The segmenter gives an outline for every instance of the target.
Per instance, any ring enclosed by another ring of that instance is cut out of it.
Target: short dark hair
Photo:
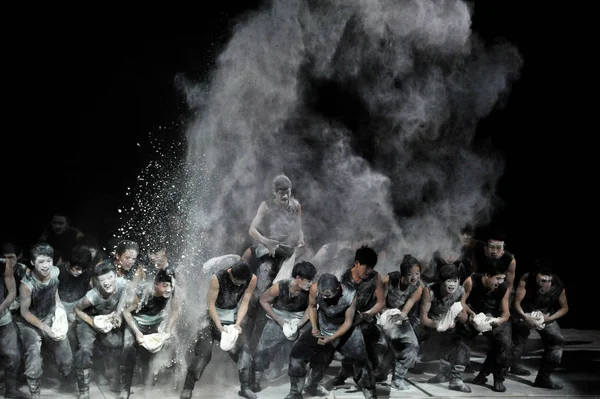
[[[412,267],[417,266],[421,269],[421,266],[419,262],[415,257],[410,254],[406,254],[403,259],[400,265],[400,271],[402,276],[406,276]]]
[[[164,269],[160,269],[156,274],[154,278],[154,283],[158,283],[165,282],[172,283],[173,276],[174,272],[173,274],[170,270]]]
[[[251,280],[253,274],[252,273],[250,265],[246,261],[240,260],[231,266],[231,273],[233,277],[240,280],[249,281]]]
[[[292,270],[292,277],[294,278],[298,277],[307,279],[312,280],[316,274],[316,270],[315,266],[311,263],[307,261],[303,261],[295,264]]]
[[[339,281],[335,275],[329,273],[325,273],[320,276],[320,277],[317,284],[317,287],[319,291],[332,291],[336,290],[339,286]]]
[[[95,266],[94,271],[94,276],[97,277],[111,272],[115,272],[116,274],[116,268],[113,262],[109,260],[107,260]]]
[[[284,174],[276,176],[273,180],[272,185],[273,191],[284,190],[290,189],[291,191],[292,185],[291,180],[285,175],[282,175]]]
[[[362,246],[362,247],[356,250],[355,257],[355,262],[359,262],[360,265],[365,265],[369,268],[374,268],[377,263],[378,258],[375,250],[365,245]]]
[[[93,258],[90,250],[86,246],[82,245],[76,245],[72,250],[71,255],[71,259],[69,263],[71,267],[78,267],[83,270],[87,270],[92,264]]]
[[[440,281],[445,281],[449,279],[460,279],[460,270],[453,264],[448,264],[440,268],[439,273],[439,277]]]
[[[54,258],[54,251],[53,247],[49,244],[45,242],[38,242],[32,247],[30,252],[31,254],[31,260],[35,262],[36,258],[40,256],[47,256],[51,258]]]

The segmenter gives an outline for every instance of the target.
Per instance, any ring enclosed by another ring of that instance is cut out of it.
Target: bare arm
[[[425,287],[422,294],[421,303],[420,316],[421,314],[421,320],[424,326],[432,328],[437,328],[437,323],[429,318],[428,313],[431,307],[431,297],[429,287]]]
[[[128,326],[132,331],[139,344],[143,339],[143,335],[139,329],[133,317],[132,313],[137,307],[139,302],[139,298],[136,294],[134,297],[121,313]]]
[[[385,299],[382,279],[379,273],[377,273],[376,280],[376,286],[375,293],[377,300],[376,304],[372,308],[365,312],[367,317],[376,316],[380,311],[384,309],[385,305]]]
[[[249,305],[251,299],[257,283],[257,277],[253,274],[249,285],[246,289],[242,299],[241,305],[238,311],[237,315],[237,319],[235,325],[237,327],[241,330],[241,325],[246,315]]]
[[[512,292],[515,277],[516,269],[516,259],[513,258],[513,259],[509,265],[506,272],[506,280],[508,288],[507,288],[509,292]]]
[[[89,308],[92,305],[87,296],[82,297],[77,303],[74,308],[74,312],[76,315],[78,317],[92,327],[95,328],[93,320],[93,318],[82,310]]]
[[[549,317],[545,317],[545,322],[548,323],[556,320],[562,317],[567,313],[569,309],[565,289],[563,289],[558,299],[558,301],[560,305],[560,309],[550,316]]]
[[[302,227],[302,208],[299,202],[298,207],[298,220],[299,234],[298,247],[302,247],[306,244],[305,243],[304,235]]]
[[[498,321],[493,324],[497,325],[500,325],[505,323],[509,320],[510,316],[509,305],[509,299],[511,292],[511,291],[507,289],[507,290],[501,301],[501,308],[502,312],[501,316]]]
[[[345,313],[345,321],[338,329],[330,338],[330,340],[334,340],[342,336],[347,333],[352,326],[353,325],[354,317],[356,313],[356,296],[352,302],[352,303]]]
[[[4,276],[4,283],[6,287],[7,291],[7,295],[3,302],[0,305],[0,314],[5,311],[16,298],[16,283],[14,278],[13,267],[11,262],[7,262],[6,264]]]
[[[389,272],[384,278],[382,283],[383,295],[386,300],[387,298],[387,297],[389,289]],[[385,305],[384,308],[385,310]]]
[[[219,331],[224,331],[223,327],[217,313],[215,304],[219,293],[219,283],[216,275],[212,275],[208,296],[208,301],[207,306],[209,314]]]
[[[317,313],[317,284],[313,283],[310,290],[309,298],[309,302],[307,310],[308,316],[312,326],[312,335],[319,335],[319,329]]]
[[[249,235],[256,240],[264,245],[268,247],[267,242],[268,238],[265,237],[259,232],[258,227],[260,226],[268,208],[266,202],[263,201],[260,205],[254,218],[250,226],[249,231]]]
[[[58,308],[63,308],[61,309],[65,310],[64,306],[61,301],[59,295],[58,290],[56,290],[55,299],[55,306]]]
[[[174,329],[176,321],[178,320],[180,312],[180,305],[179,296],[175,294],[174,294],[172,298],[171,299],[171,310],[168,323],[167,330],[168,333],[172,333]]]
[[[38,328],[50,335],[50,327],[45,324],[32,313],[30,312],[31,300],[31,292],[29,288],[23,283],[21,283],[19,296],[20,298],[20,311],[21,315],[27,322],[33,326]]]
[[[405,314],[407,315],[412,309],[415,304],[421,299],[423,291],[423,286],[421,285],[409,298],[406,302],[404,306],[401,311]]]
[[[476,313],[469,307],[467,303],[466,303],[472,289],[472,281],[471,277],[469,277],[464,281],[463,286],[465,292],[463,296],[464,300],[463,304],[462,302],[463,308],[467,313],[469,317],[475,317]]]
[[[526,319],[526,315],[521,306],[521,302],[524,298],[526,294],[526,283],[529,273],[524,274],[520,280],[518,285],[513,303],[513,307],[516,312],[521,319]]]
[[[271,303],[279,296],[280,292],[279,287],[279,283],[276,283],[263,293],[260,298],[260,303],[263,308],[269,317],[271,317],[275,321],[281,326],[283,326],[285,322],[281,317],[277,316],[272,307]]]

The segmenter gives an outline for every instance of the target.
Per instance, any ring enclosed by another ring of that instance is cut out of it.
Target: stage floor
[[[463,393],[449,390],[446,384],[429,384],[424,382],[434,375],[437,368],[437,362],[420,363],[418,368],[424,372],[419,374],[409,372],[407,379],[410,384],[410,391],[398,391],[390,387],[389,383],[381,383],[377,385],[378,398],[396,398],[507,397],[515,398],[548,397],[600,397],[600,330],[587,330],[563,329],[566,344],[564,350],[562,365],[554,374],[553,378],[564,385],[563,390],[552,390],[537,388],[532,386],[540,359],[542,348],[537,334],[532,334],[522,364],[532,372],[531,377],[518,377],[509,374],[505,382],[507,391],[503,393],[494,392],[490,385],[486,387],[470,384],[473,393]],[[238,398],[239,383],[234,363],[215,345],[212,360],[201,380],[197,382],[192,398],[221,399],[233,399]],[[166,399],[179,397],[180,389],[175,381],[171,384],[167,382],[160,386],[146,387],[136,384],[132,389],[131,398]],[[283,399],[289,393],[289,380],[286,374],[272,381],[267,381],[263,378],[263,391],[257,394],[259,399]],[[329,399],[351,399],[364,397],[349,378],[345,385],[336,387],[330,391]],[[77,391],[70,394],[60,394],[53,386],[52,379],[48,377],[43,380],[42,398],[60,398],[77,397]],[[119,395],[110,391],[107,386],[100,386],[92,381],[90,392],[90,399],[114,399]],[[471,362],[473,369],[477,370],[483,361],[482,345],[486,341],[477,341],[473,348]],[[328,371],[324,381],[329,381],[335,374],[339,366],[339,362],[334,362]],[[473,377],[473,373],[466,373],[465,378]],[[490,375],[488,382],[493,384],[493,379]],[[28,391],[23,385],[20,390]],[[305,398],[312,397],[304,393]]]

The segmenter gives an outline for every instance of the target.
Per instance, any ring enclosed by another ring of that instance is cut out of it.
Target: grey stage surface
[[[531,334],[527,352],[522,364],[533,372],[531,377],[508,376],[505,383],[507,389],[506,393],[497,393],[491,390],[491,386],[484,387],[471,384],[472,393],[464,393],[448,390],[446,384],[429,384],[424,381],[432,377],[437,369],[436,362],[421,363],[419,367],[424,373],[409,373],[407,379],[410,384],[410,391],[398,391],[390,387],[388,383],[379,383],[377,389],[379,398],[421,398],[432,397],[436,398],[463,397],[509,397],[513,398],[526,397],[600,397],[600,331],[587,330],[563,329],[566,342],[563,358],[562,367],[556,371],[553,377],[564,385],[564,389],[556,391],[538,388],[532,386],[542,350],[537,334]],[[201,380],[197,382],[192,398],[240,398],[237,394],[239,384],[234,363],[215,344],[212,360]],[[138,383],[133,387],[131,399],[179,398],[179,388],[176,381],[167,381],[158,386],[146,387]],[[284,374],[275,380],[267,381],[263,378],[263,391],[257,394],[259,399],[283,399],[289,391],[288,375]],[[350,377],[344,385],[330,391],[329,399],[338,399],[363,398],[362,393],[356,389]],[[77,391],[70,394],[60,394],[54,386],[51,377],[46,377],[43,381],[42,398],[77,398]],[[93,381],[89,394],[92,399],[106,398],[111,399],[119,397],[105,386],[100,386]],[[477,341],[473,348],[471,362],[474,369],[478,369],[483,361],[482,344],[486,341]],[[334,362],[328,371],[324,381],[330,380],[337,371],[340,363]],[[20,390],[28,391],[23,385]],[[465,379],[474,375],[466,374]],[[492,383],[491,375],[487,382]],[[306,398],[311,396],[304,394]]]

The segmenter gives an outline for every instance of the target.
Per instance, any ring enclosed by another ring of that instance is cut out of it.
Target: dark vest
[[[302,290],[297,296],[293,297],[290,296],[290,285],[292,280],[288,279],[284,280],[280,280],[277,284],[279,285],[279,295],[275,299],[272,306],[276,309],[292,312],[296,312],[305,311],[308,306],[309,296],[309,292]]]
[[[507,289],[507,285],[505,281],[496,289],[490,293],[488,289],[484,287],[482,280],[484,275],[480,273],[476,273],[471,276],[472,284],[472,288],[468,298],[467,299],[467,303],[472,310],[476,313],[482,313],[494,317],[500,317],[502,313],[501,304]]]
[[[235,285],[227,272],[228,268],[220,270],[215,273],[219,284],[219,292],[215,304],[216,307],[222,309],[235,309],[240,301],[249,285],[249,281],[240,286]]]
[[[342,283],[352,288],[356,291],[356,299],[357,297],[356,310],[359,312],[365,312],[371,309],[377,302],[375,291],[376,291],[378,273],[376,272],[370,274],[367,280],[357,283],[353,280],[351,269],[348,269],[343,275],[341,279]]]
[[[562,281],[555,275],[552,276],[552,285],[550,289],[547,293],[541,293],[536,281],[537,273],[529,273],[526,282],[526,292],[525,296],[521,302],[521,307],[525,313],[529,313],[533,311],[541,311],[544,313],[553,313],[558,307],[557,306],[558,299],[564,288]]]

